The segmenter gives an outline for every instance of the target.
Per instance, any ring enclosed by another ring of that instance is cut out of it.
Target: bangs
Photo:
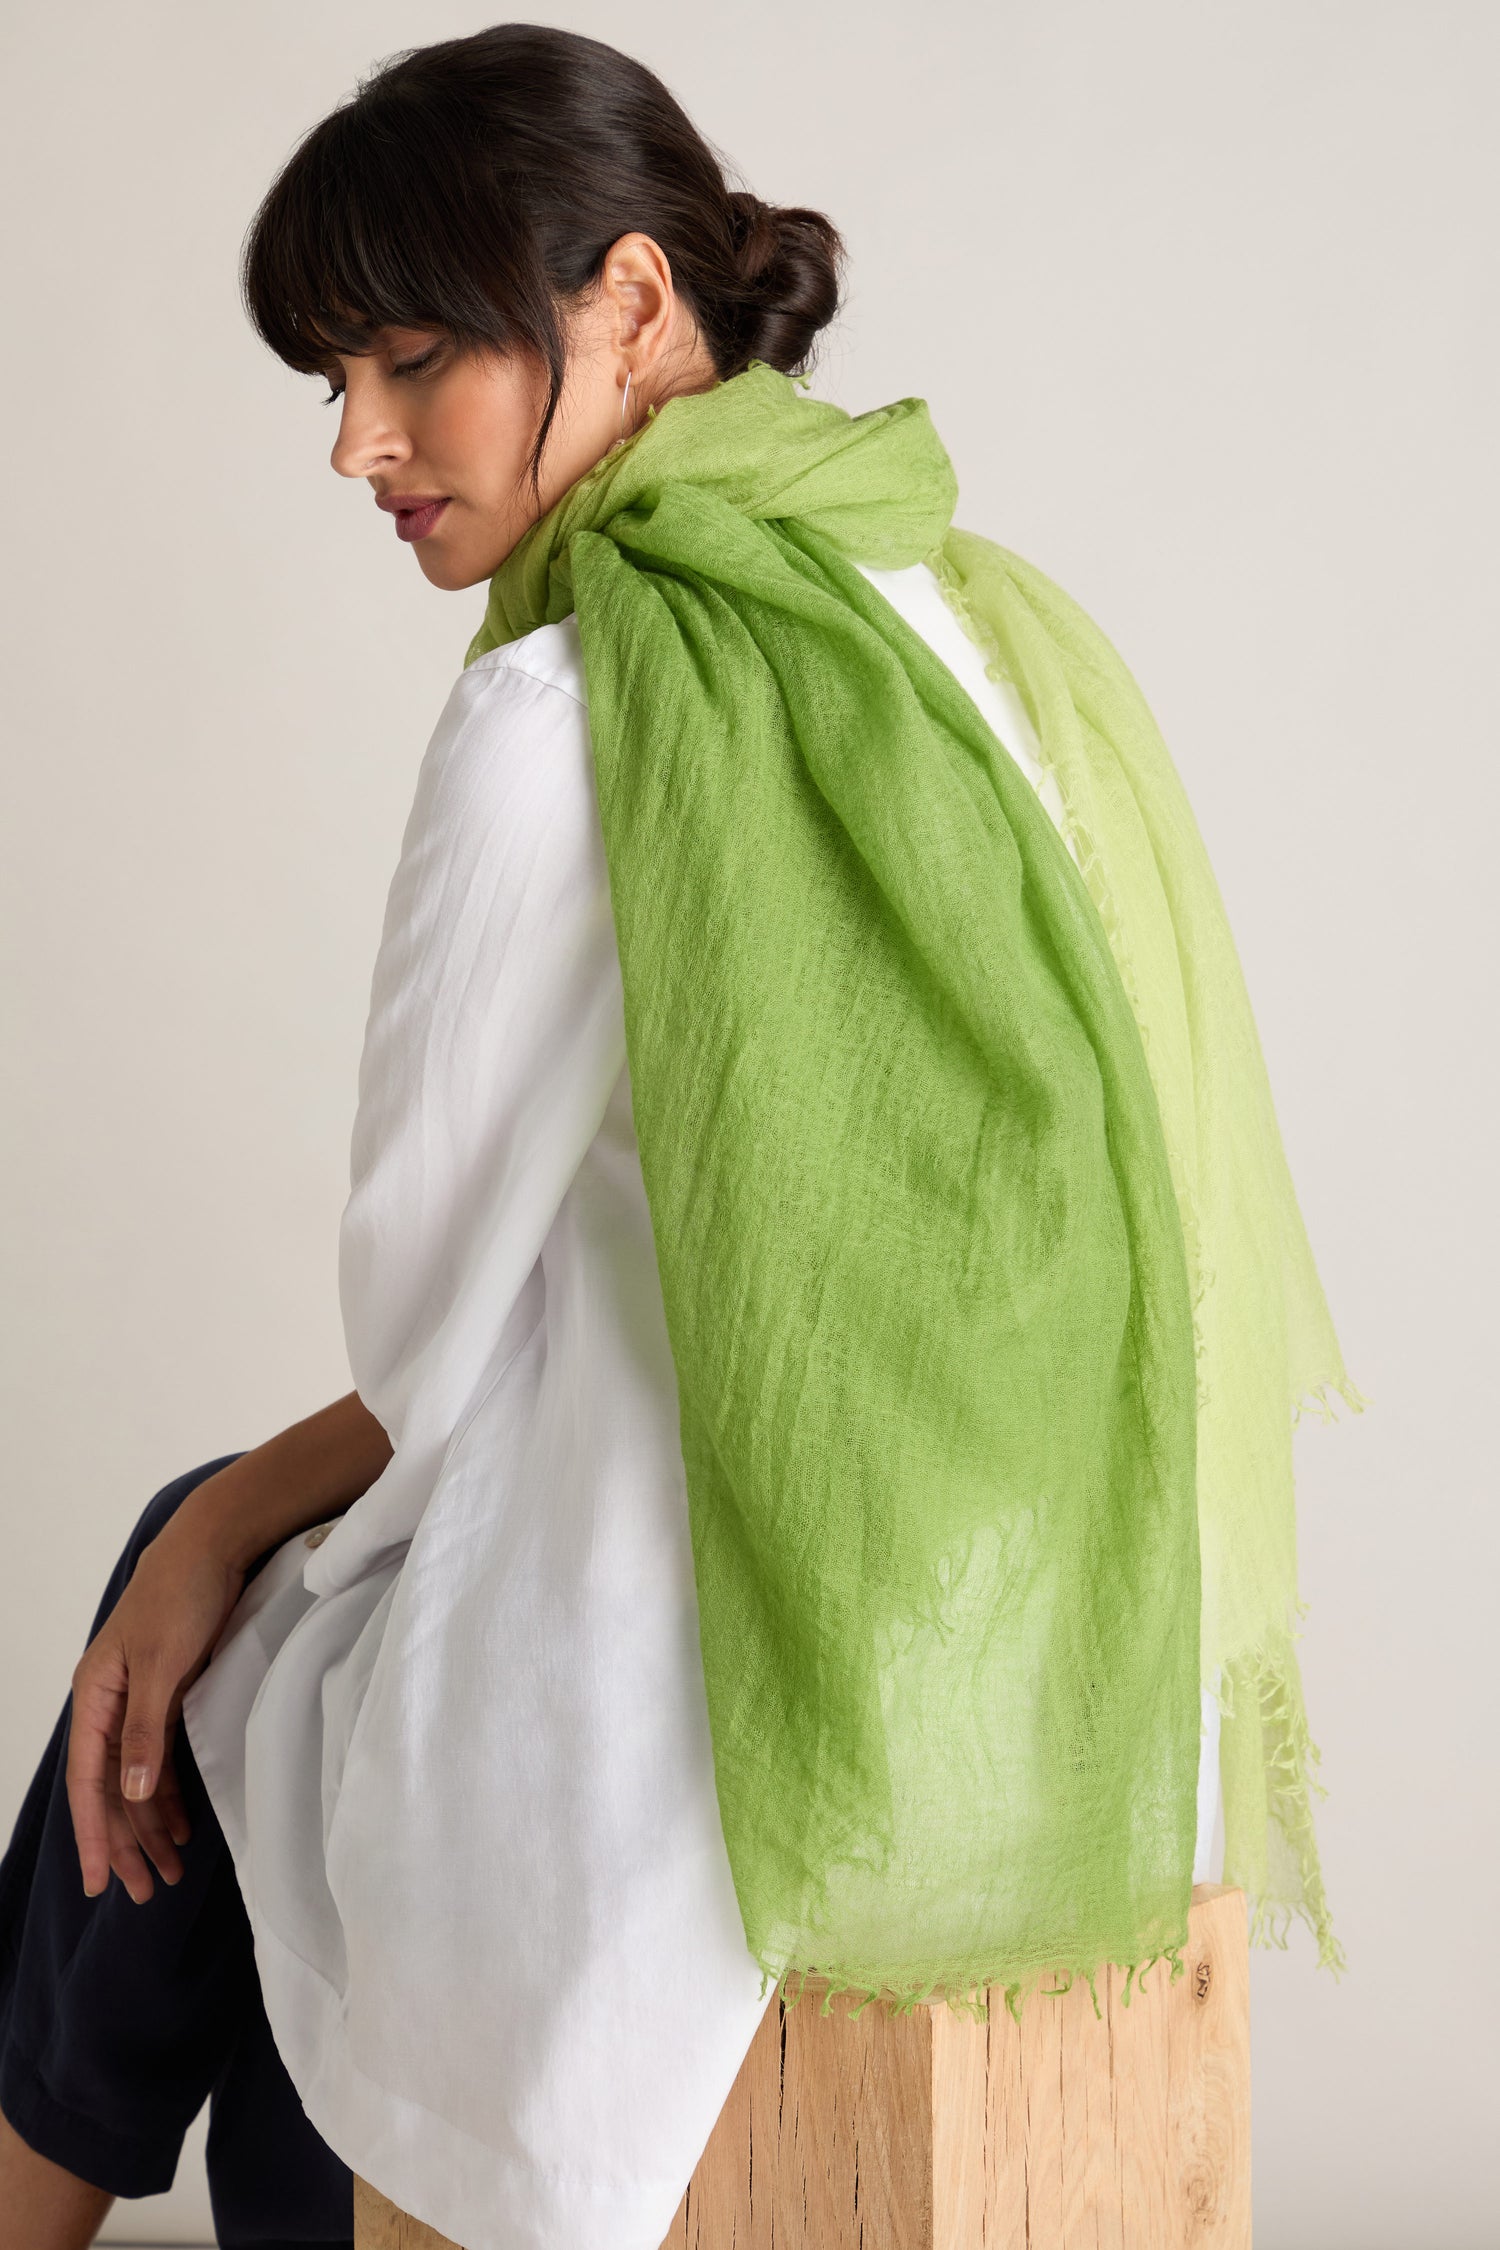
[[[264,199],[248,232],[242,262],[242,292],[253,327],[280,360],[302,374],[326,373],[336,356],[369,354],[385,328],[439,328],[463,345],[507,351],[529,341],[547,359],[552,308],[535,304],[528,244],[513,243],[522,256],[508,255],[505,234],[520,232],[520,213],[511,208],[509,229],[481,226],[464,206],[465,165],[432,115],[387,114],[366,95],[365,100],[331,113],[300,144]],[[499,306],[519,301],[534,316],[531,328],[508,321]]]
[[[251,325],[274,355],[299,374],[336,376],[336,362],[372,355],[392,331],[419,329],[444,334],[461,353],[527,361],[545,373],[547,393],[530,448],[531,484],[539,498],[541,459],[562,398],[575,315],[601,286],[610,245],[636,230],[660,244],[685,314],[720,380],[760,358],[785,372],[806,368],[813,338],[838,310],[841,239],[827,216],[800,206],[773,206],[727,183],[722,161],[656,74],[606,43],[546,25],[511,23],[390,56],[298,141],[263,197],[241,247],[240,286]]]

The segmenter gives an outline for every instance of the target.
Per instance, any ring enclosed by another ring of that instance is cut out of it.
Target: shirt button
[[[316,1548],[326,1539],[332,1526],[325,1524],[314,1528],[305,1535],[305,1544],[310,1548]]]

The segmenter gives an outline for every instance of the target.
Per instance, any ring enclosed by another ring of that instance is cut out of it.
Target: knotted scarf
[[[1218,890],[1178,778],[1136,684],[1104,634],[1039,570],[953,521],[957,479],[921,398],[852,416],[759,361],[708,391],[674,397],[565,492],[497,570],[468,658],[576,611],[621,972],[632,1104],[675,1369],[716,1792],[749,1950],[790,1999],[809,1976],[899,2007],[937,1998],[983,2016],[992,1985],[1015,2007],[1039,1980],[1179,1957],[1190,1899],[1202,1681],[1221,1701],[1227,1880],[1246,1885],[1263,1936],[1300,1911],[1336,1963],[1309,1812],[1313,1761],[1298,1682],[1291,1423],[1307,1397],[1365,1403],[1346,1376],[1289,1179],[1252,1014]],[[955,675],[856,567],[927,564],[991,668],[1019,691],[1078,858]]]

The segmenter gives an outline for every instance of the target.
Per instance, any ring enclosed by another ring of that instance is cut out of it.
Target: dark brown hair
[[[282,360],[303,373],[325,372],[331,356],[369,351],[380,328],[435,327],[463,348],[528,353],[548,371],[549,393],[529,462],[533,485],[564,381],[566,343],[558,309],[598,280],[610,244],[637,229],[658,242],[722,380],[759,358],[786,373],[805,372],[814,339],[840,309],[844,243],[830,219],[808,208],[769,205],[729,181],[729,166],[649,68],[602,42],[548,26],[508,23],[392,56],[302,139],[266,194],[246,236],[242,262],[244,303],[259,334]]]

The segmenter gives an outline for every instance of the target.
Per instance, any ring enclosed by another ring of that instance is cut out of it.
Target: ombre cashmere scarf
[[[1263,1939],[1301,1913],[1336,1966],[1308,1799],[1315,1788],[1298,1672],[1291,1425],[1306,1401],[1366,1404],[1346,1374],[1288,1173],[1251,1009],[1217,886],[1177,774],[1133,678],[1106,637],[1058,587],[1007,549],[953,526],[956,476],[920,398],[852,416],[761,362],[705,393],[675,397],[571,487],[500,566],[467,659],[576,610],[622,978],[634,1115],[676,1372],[717,1800],[750,1952],[790,2000],[808,1975],[903,2006],[934,1998],[982,2015],[993,1984],[1014,2010],[1040,1978],[1177,1958],[1188,1933],[1202,1682],[1219,1697],[1227,1881],[1245,1886]],[[1077,864],[1027,778],[946,666],[854,565],[927,564],[994,673],[1015,685],[1059,789]]]

